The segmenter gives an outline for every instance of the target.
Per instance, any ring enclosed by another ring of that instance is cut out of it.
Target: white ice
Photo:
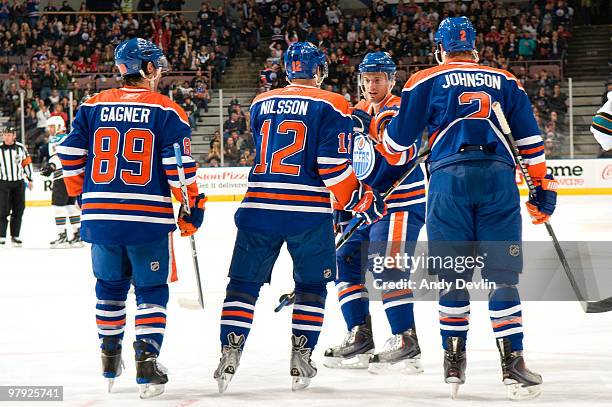
[[[330,285],[324,327],[315,355],[320,371],[308,390],[297,394],[290,391],[289,360],[290,310],[285,309],[276,315],[273,310],[280,294],[292,290],[290,258],[284,250],[276,265],[271,286],[262,289],[255,316],[255,322],[238,372],[226,393],[219,396],[212,375],[218,361],[219,318],[235,234],[233,215],[239,203],[209,203],[203,228],[197,238],[205,295],[205,311],[188,310],[178,306],[177,298],[193,295],[194,280],[188,241],[177,236],[175,242],[180,281],[172,286],[166,335],[160,360],[170,371],[166,393],[155,400],[138,400],[132,351],[133,327],[128,322],[125,341],[126,372],[116,381],[113,394],[106,393],[106,385],[100,373],[100,359],[94,313],[95,296],[89,249],[48,250],[47,245],[55,236],[51,207],[27,208],[22,233],[24,247],[20,249],[5,248],[0,253],[0,385],[64,385],[64,406],[129,406],[150,403],[161,406],[269,406],[273,405],[340,406],[404,405],[425,406],[450,406],[449,387],[442,380],[442,357],[435,302],[420,302],[414,306],[425,372],[417,376],[373,376],[364,371],[338,371],[322,367],[322,350],[341,341],[345,330],[334,288]],[[543,375],[545,383],[541,397],[521,404],[544,406],[612,406],[612,313],[585,315],[577,303],[524,303],[525,344],[528,366]],[[508,402],[501,381],[499,363],[485,303],[473,303],[468,348],[467,384],[461,387],[457,406],[500,405]],[[558,209],[552,219],[560,240],[605,240],[610,238],[612,229],[612,196],[560,196]],[[377,345],[381,345],[390,333],[380,302],[371,305]],[[527,240],[547,240],[544,226],[532,226],[524,213],[524,234]],[[134,297],[130,294],[128,320],[133,317]],[[19,406],[44,404],[19,402]]]

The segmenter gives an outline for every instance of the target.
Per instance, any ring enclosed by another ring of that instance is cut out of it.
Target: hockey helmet
[[[468,18],[464,16],[460,17],[449,17],[444,19],[440,24],[434,36],[435,42],[438,47],[441,43],[444,52],[452,52],[471,51],[475,49],[476,31]]]
[[[66,130],[65,126],[65,122],[61,116],[52,116],[47,119],[46,126],[48,128],[51,126],[55,126],[55,130],[56,134],[60,134]]]
[[[140,74],[144,77],[143,67],[143,63],[150,62],[158,69],[165,73],[169,68],[168,62],[161,48],[160,48],[152,42],[141,38],[133,38],[122,42],[115,48],[115,64],[122,76]]]
[[[307,42],[296,42],[291,45],[285,53],[284,58],[285,68],[288,80],[299,79],[317,79],[318,84],[322,83],[328,72],[328,67],[325,54],[321,50],[311,43]],[[319,66],[321,69],[321,75],[319,78],[317,73]]]

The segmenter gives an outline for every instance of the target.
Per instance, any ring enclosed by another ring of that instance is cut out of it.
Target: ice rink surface
[[[2,318],[0,341],[0,385],[64,385],[64,403],[19,403],[15,405],[124,406],[152,404],[158,406],[388,406],[507,405],[498,357],[485,302],[473,303],[468,348],[467,380],[456,402],[450,401],[448,385],[442,382],[442,360],[436,303],[420,302],[414,305],[425,373],[415,376],[393,375],[375,376],[363,371],[340,371],[323,368],[321,359],[324,348],[341,342],[346,329],[340,313],[335,290],[330,284],[324,328],[314,357],[320,371],[309,389],[297,394],[290,391],[289,363],[290,309],[285,309],[276,315],[273,311],[279,295],[292,290],[290,257],[284,250],[276,265],[271,286],[263,287],[255,314],[255,322],[238,371],[226,394],[219,395],[212,375],[219,358],[219,319],[235,232],[232,216],[239,203],[209,203],[204,226],[197,239],[205,292],[205,311],[194,311],[179,307],[177,297],[193,295],[194,282],[188,240],[175,237],[180,282],[172,284],[166,335],[160,360],[170,371],[165,394],[153,400],[138,400],[132,349],[134,297],[130,294],[124,354],[127,371],[116,381],[113,394],[106,393],[106,385],[100,373],[99,345],[94,316],[95,294],[88,248],[50,250],[47,243],[56,237],[51,207],[27,208],[22,235],[24,247],[20,249],[5,248],[0,251],[0,306]],[[525,347],[528,366],[544,376],[543,394],[537,400],[520,402],[526,406],[612,406],[612,313],[585,315],[577,303],[524,303]],[[612,235],[612,196],[560,196],[558,208],[552,220],[560,240],[609,240]],[[381,347],[390,333],[381,303],[371,305],[376,343]],[[531,225],[524,212],[524,235],[526,240],[547,240],[545,227]]]

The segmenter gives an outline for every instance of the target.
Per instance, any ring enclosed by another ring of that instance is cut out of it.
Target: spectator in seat
[[[225,142],[224,149],[224,162],[226,166],[235,166],[239,159],[240,153],[235,143],[235,139],[229,136]]]
[[[537,41],[533,38],[537,35],[535,33],[531,34],[527,32],[524,32],[521,39],[519,41],[519,55],[524,59],[528,60],[532,60],[537,48]]]
[[[190,96],[184,98],[183,104],[183,108],[188,116],[189,123],[192,130],[197,130],[198,108],[195,103],[194,104]]]
[[[211,100],[209,92],[205,84],[201,81],[197,81],[194,90],[194,98],[195,102],[198,107],[203,109],[207,114],[209,109],[208,106]]]
[[[559,118],[559,122],[564,123],[565,121],[565,117],[568,108],[567,103],[567,97],[561,90],[560,84],[555,84],[553,88],[553,92],[549,99],[549,105],[551,112],[555,112]]]
[[[236,131],[241,134],[246,130],[246,124],[244,119],[241,120],[236,112],[232,112],[228,120],[224,124],[224,129],[227,135],[233,131]]]
[[[68,123],[68,116],[66,112],[64,111],[63,106],[61,103],[55,103],[53,112],[49,115],[52,116],[61,116],[64,121],[64,123]]]

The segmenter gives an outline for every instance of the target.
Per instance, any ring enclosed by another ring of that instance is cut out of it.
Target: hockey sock
[[[413,301],[413,292],[407,288],[403,290],[392,290],[386,291],[382,294],[383,306],[393,335],[402,333],[414,326]]]
[[[126,318],[126,310],[125,303],[130,286],[130,279],[126,279],[115,281],[107,281],[98,279],[95,287],[97,299],[96,310],[96,321],[98,329],[98,335],[101,342],[101,349],[103,346],[102,341],[106,338],[112,339],[108,345],[116,346],[120,346],[124,333]]]
[[[521,304],[519,294],[515,285],[502,285],[498,284],[496,289],[492,290],[489,295],[489,312],[495,338],[506,338],[511,342],[512,350],[514,351],[523,349],[523,334]]]
[[[70,224],[74,233],[75,232],[80,228],[80,212],[76,207],[75,205],[70,205],[66,207],[69,217]]]
[[[441,292],[439,302],[439,310],[440,330],[442,338],[442,344],[445,350],[447,346],[447,338],[452,337],[460,337],[467,340],[467,334],[469,327],[470,301],[469,292],[465,289],[460,290],[452,288]]]
[[[58,233],[60,233],[64,232],[66,224],[66,216],[64,212],[63,207],[55,206],[54,205],[55,221],[55,222]]]
[[[166,322],[166,308],[169,297],[169,289],[167,284],[155,286],[135,287],[135,292],[137,305],[137,309],[135,315],[135,326],[136,340],[145,342],[147,345],[146,351],[151,352],[158,355],[162,345],[164,337]]]
[[[227,287],[221,317],[220,341],[222,346],[229,346],[230,340],[234,345],[237,342],[242,350],[251,328],[254,314],[255,306],[262,284],[242,281],[231,279]],[[238,339],[231,341],[232,336]],[[241,335],[243,339],[240,339]]]
[[[355,326],[364,324],[369,313],[369,303],[368,292],[364,284],[358,284],[347,282],[337,282],[338,297],[342,312],[349,331]]]
[[[292,333],[298,338],[303,335],[306,338],[305,347],[314,349],[317,343],[323,323],[324,315],[325,300],[327,292],[325,284],[305,284],[296,282],[295,289],[295,303],[293,307],[292,322]]]

